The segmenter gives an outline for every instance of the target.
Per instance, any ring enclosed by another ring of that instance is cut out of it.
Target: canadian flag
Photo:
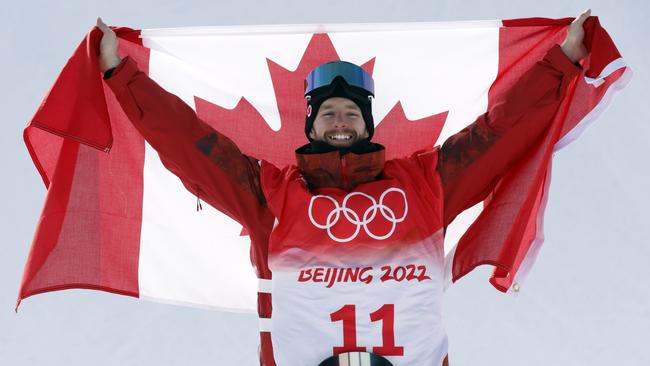
[[[293,149],[305,143],[303,81],[309,70],[324,62],[339,59],[359,64],[372,72],[377,91],[372,110],[377,126],[374,140],[386,146],[387,159],[441,143],[478,117],[554,44],[562,42],[571,19],[531,19],[438,23],[302,25],[186,28],[141,30],[117,28],[122,56],[130,55],[144,72],[195,109],[200,118],[235,141],[244,153],[279,165],[293,164]],[[207,205],[196,211],[197,199],[168,171],[125,116],[98,69],[96,49],[101,33],[95,29],[88,34],[62,71],[25,130],[25,143],[48,191],[25,268],[18,301],[38,293],[73,288],[87,288],[174,303],[238,311],[256,311],[257,280],[250,259],[250,242],[239,224]],[[583,74],[573,81],[544,141],[530,150],[523,163],[513,167],[484,202],[466,211],[447,229],[446,238],[450,279],[456,280],[482,263],[496,266],[490,281],[499,291],[518,290],[543,241],[543,217],[553,152],[577,138],[628,82],[631,72],[595,16],[585,22],[585,43],[591,54],[582,61]]]

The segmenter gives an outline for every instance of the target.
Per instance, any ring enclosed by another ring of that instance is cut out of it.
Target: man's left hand
[[[584,36],[583,22],[591,15],[591,10],[587,9],[577,17],[574,20],[569,26],[566,38],[561,45],[561,49],[570,60],[576,63],[588,54],[583,42]]]

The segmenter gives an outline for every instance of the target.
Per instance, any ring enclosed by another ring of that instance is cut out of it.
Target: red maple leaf
[[[303,98],[305,77],[309,72],[322,63],[339,60],[339,56],[327,34],[314,34],[308,45],[296,70],[291,72],[267,58],[267,61],[278,105],[281,122],[279,131],[273,131],[255,108],[243,96],[233,109],[226,109],[195,96],[195,103],[198,116],[220,132],[232,139],[245,154],[269,161],[279,167],[295,163],[294,149],[308,142],[304,133],[305,113],[306,103]],[[405,156],[415,151],[433,146],[442,130],[448,111],[413,121],[406,117],[399,100],[376,127],[373,141],[386,146],[386,159]],[[372,75],[375,58],[360,66]]]

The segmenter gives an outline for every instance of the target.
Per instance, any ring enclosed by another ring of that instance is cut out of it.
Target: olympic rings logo
[[[336,242],[345,243],[350,241],[356,238],[362,227],[367,235],[377,240],[384,240],[390,237],[394,232],[398,223],[404,221],[408,211],[408,203],[405,192],[398,188],[389,188],[381,194],[378,202],[371,196],[362,192],[352,192],[347,195],[340,206],[334,198],[326,195],[316,195],[311,198],[308,210],[309,219],[315,227],[326,230],[330,238]],[[334,208],[327,216],[324,224],[316,222],[313,216],[313,205],[319,199],[325,199],[330,201],[334,204]],[[404,202],[404,212],[402,216],[398,218],[393,210],[384,204],[384,199],[389,192],[396,192],[402,195]],[[374,220],[377,215],[377,212],[392,225],[390,231],[384,235],[377,235],[369,229],[368,224]],[[331,230],[339,221],[343,217],[355,226],[355,230],[350,236],[343,238],[337,237]],[[366,209],[362,216],[347,206],[348,201],[355,196],[367,198],[371,203],[370,207]]]

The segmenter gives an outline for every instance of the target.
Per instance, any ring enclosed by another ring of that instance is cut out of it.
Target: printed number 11
[[[404,347],[395,345],[394,326],[394,304],[385,304],[370,314],[370,320],[374,322],[382,320],[382,345],[372,347],[372,352],[379,355],[386,356],[404,356]],[[337,346],[333,347],[333,354],[336,355],[345,352],[362,352],[366,351],[366,347],[357,345],[356,321],[356,306],[349,304],[330,314],[330,318],[332,322],[343,321],[343,346]]]

